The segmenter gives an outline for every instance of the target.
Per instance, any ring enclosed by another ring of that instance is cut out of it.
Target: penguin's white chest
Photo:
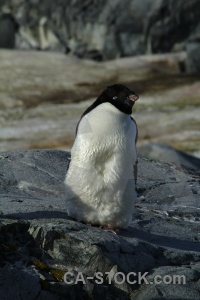
[[[136,132],[136,126],[129,116],[121,112],[108,102],[100,105],[83,117],[79,125],[77,135],[71,151],[71,161],[65,182],[67,186],[68,199],[67,200],[67,206],[68,214],[76,219],[95,224],[104,225],[112,227],[127,227],[132,218],[133,207],[136,197],[133,173],[133,168],[136,158],[135,140]]]

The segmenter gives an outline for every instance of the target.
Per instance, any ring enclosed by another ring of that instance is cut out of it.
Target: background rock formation
[[[163,0],[143,0],[107,1],[89,0],[84,2],[80,0],[56,1],[45,0],[39,1],[26,0],[25,2],[16,0],[2,0],[0,3],[0,30],[3,30],[5,15],[9,12],[12,16],[13,20],[13,24],[18,24],[19,28],[17,35],[16,48],[21,49],[30,49],[53,50],[65,52],[70,52],[80,57],[91,58],[97,60],[106,60],[126,56],[131,56],[149,53],[163,53],[177,51],[187,50],[189,55],[188,71],[200,71],[199,63],[192,65],[191,41],[196,49],[199,47],[200,24],[200,4],[199,0],[186,1],[186,0],[169,1]],[[7,35],[13,36],[13,25],[6,24],[10,31]],[[3,36],[0,36],[0,45],[2,44]]]

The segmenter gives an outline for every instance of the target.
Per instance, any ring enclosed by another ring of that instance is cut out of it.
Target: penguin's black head
[[[132,108],[136,100],[137,101],[139,97],[132,91],[125,86],[120,84],[113,84],[115,85],[108,86],[100,95],[94,102],[93,104],[88,107],[82,115],[77,125],[76,132],[77,133],[79,123],[83,117],[98,106],[106,102],[109,102],[122,112],[130,115],[132,112]]]
[[[135,101],[137,101],[139,97],[135,93],[125,86],[120,84],[113,84],[115,85],[108,86],[97,99],[97,102],[101,103],[108,102],[109,102],[121,111],[127,114],[131,114],[132,112],[132,108],[135,103]]]

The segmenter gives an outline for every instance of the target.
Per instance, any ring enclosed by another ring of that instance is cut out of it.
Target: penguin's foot
[[[83,224],[91,227],[95,227],[108,231],[115,233],[113,234],[118,234],[120,230],[120,228],[114,227],[107,225],[103,225],[93,224],[83,221],[79,221]]]
[[[104,230],[113,232],[114,234],[118,234],[120,230],[120,229],[116,227],[113,227],[105,225],[104,226],[100,226],[100,228],[102,228]]]

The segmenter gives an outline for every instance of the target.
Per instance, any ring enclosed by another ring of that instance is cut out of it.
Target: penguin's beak
[[[135,94],[131,94],[133,95],[129,95],[128,99],[134,102],[138,100],[139,98],[139,96]]]

